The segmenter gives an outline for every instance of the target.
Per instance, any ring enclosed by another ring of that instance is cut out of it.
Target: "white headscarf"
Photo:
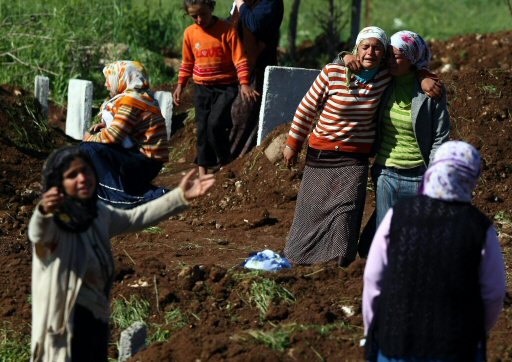
[[[362,29],[359,33],[356,39],[355,46],[357,48],[361,41],[365,39],[371,38],[375,38],[379,40],[382,44],[384,46],[384,50],[386,51],[388,44],[388,39],[386,34],[384,30],[378,27],[374,26],[370,26]]]
[[[131,61],[123,60],[121,61],[116,61],[105,66],[103,72],[112,95],[120,94],[128,90],[140,90],[149,88],[149,81],[144,67],[139,61]]]

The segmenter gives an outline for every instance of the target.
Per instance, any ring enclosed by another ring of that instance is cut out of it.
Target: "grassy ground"
[[[193,22],[184,13],[181,0],[106,0],[50,0],[43,2],[35,0],[19,0],[14,2],[0,1],[0,33],[0,82],[32,89],[35,75],[47,75],[51,81],[51,99],[59,103],[65,103],[69,78],[91,79],[95,84],[94,95],[99,99],[106,96],[101,69],[106,62],[118,59],[136,59],[142,61],[150,71],[151,80],[154,86],[175,81],[175,75],[165,68],[163,54],[180,54],[183,30]],[[390,33],[403,28],[419,32],[427,38],[443,39],[454,35],[475,32],[487,33],[510,28],[512,15],[508,0],[454,0],[443,4],[438,0],[399,0],[373,1],[367,0],[362,2],[363,9],[361,27],[370,24],[380,26]],[[320,35],[325,27],[327,0],[302,0],[299,13],[297,43],[314,39]],[[334,0],[342,27],[340,41],[349,38],[349,0]],[[281,30],[281,46],[286,48],[290,9],[292,0],[285,0],[285,17]],[[218,1],[214,14],[222,18],[227,17],[232,4],[230,0]]]

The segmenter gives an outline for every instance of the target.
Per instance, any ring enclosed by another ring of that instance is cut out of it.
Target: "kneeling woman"
[[[109,297],[115,274],[114,263],[110,238],[118,234],[140,230],[184,209],[190,200],[205,194],[214,182],[212,175],[207,175],[195,180],[191,179],[195,171],[189,172],[181,181],[179,187],[157,199],[130,210],[120,210],[98,201],[96,196],[97,176],[90,158],[76,147],[68,147],[56,151],[48,158],[43,170],[43,195],[30,221],[28,235],[34,246],[32,272],[32,330],[31,361],[107,361],[109,333]]]
[[[141,63],[133,61],[117,61],[106,66],[103,71],[106,79],[105,85],[109,91],[111,98],[103,103],[100,114],[101,122],[91,128],[91,133],[85,134],[81,149],[91,157],[98,174],[98,197],[103,201],[120,208],[131,208],[161,196],[169,190],[153,186],[151,182],[158,175],[164,163],[168,161],[168,147],[166,125],[158,104],[149,88],[149,83],[145,69]]]

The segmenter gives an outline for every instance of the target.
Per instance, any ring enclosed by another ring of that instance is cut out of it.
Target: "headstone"
[[[172,92],[160,91],[155,91],[155,97],[159,103],[162,114],[165,120],[167,132],[167,138],[169,141],[171,134],[172,121],[173,101]]]
[[[274,163],[283,158],[283,152],[287,138],[287,134],[280,134],[275,138],[265,150],[264,153],[268,160],[272,163]]]
[[[118,361],[123,362],[130,358],[144,347],[146,342],[147,334],[147,328],[144,322],[135,322],[129,327],[121,332],[119,346],[119,354]]]
[[[71,79],[69,82],[68,91],[68,101],[66,121],[66,135],[78,140],[82,140],[84,133],[91,126],[93,93],[93,84],[91,81],[75,79]]]
[[[46,118],[48,115],[48,109],[49,87],[49,78],[45,76],[35,76],[34,96],[41,107],[44,115]]]
[[[276,127],[284,123],[288,123],[292,121],[298,105],[320,72],[320,70],[286,67],[269,66],[265,69],[263,95],[262,98],[262,106],[260,111],[257,144],[260,145],[264,138]]]

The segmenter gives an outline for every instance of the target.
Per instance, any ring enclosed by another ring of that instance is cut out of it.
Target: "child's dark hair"
[[[216,3],[216,1],[214,0],[184,0],[183,3],[183,7],[186,13],[188,14],[188,8],[189,6],[198,5],[205,5],[211,8],[212,12],[214,10]]]

